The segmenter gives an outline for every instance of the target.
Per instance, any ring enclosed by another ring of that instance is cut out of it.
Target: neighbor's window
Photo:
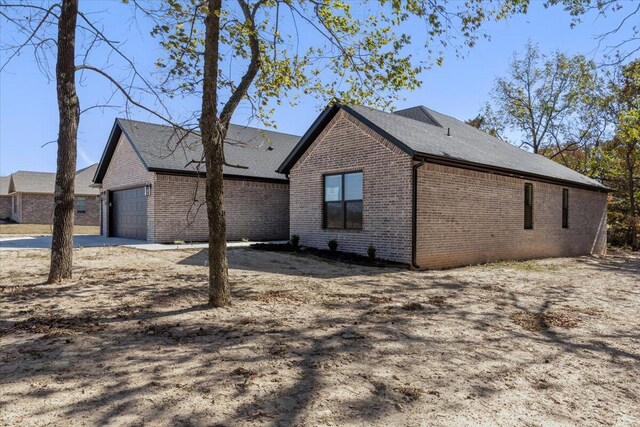
[[[569,190],[567,189],[563,189],[562,192],[562,228],[568,228],[569,224],[568,225],[569,219]]]
[[[14,196],[12,198],[12,207],[14,215],[16,212],[17,214],[17,198],[18,197]]]
[[[328,175],[324,175],[324,204],[323,227],[335,229],[362,229],[363,191],[363,176],[362,172],[342,174]]]
[[[76,197],[76,212],[79,213],[85,213],[86,211],[86,198],[82,197],[78,197],[77,199]]]
[[[524,194],[524,229],[533,229],[533,187],[531,183],[525,183]]]

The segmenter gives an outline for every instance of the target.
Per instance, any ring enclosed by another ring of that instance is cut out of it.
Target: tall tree
[[[508,76],[498,78],[493,91],[493,105],[489,110],[504,127],[512,133],[514,142],[529,148],[535,153],[544,153],[552,158],[591,141],[595,137],[599,136],[599,126],[603,125],[590,112],[596,110],[592,103],[598,88],[598,81],[593,63],[581,55],[569,56],[560,52],[555,52],[549,57],[542,53],[536,45],[529,42],[522,54],[515,54],[510,64]]]
[[[603,146],[604,162],[606,171],[605,182],[614,189],[613,198],[610,211],[613,240],[617,243],[627,244],[635,250],[639,250],[638,232],[640,231],[638,202],[640,195],[640,59],[619,68],[613,75],[609,85],[610,93],[606,100],[607,111],[616,125],[616,132],[614,137]]]
[[[73,228],[75,208],[75,181],[77,150],[77,138],[80,115],[80,107],[75,84],[75,47],[76,25],[78,13],[78,0],[64,0],[62,4],[58,24],[56,76],[56,81],[59,116],[59,123],[57,161],[54,196],[53,228],[50,269],[48,279],[49,283],[59,282],[72,277],[73,235]]]
[[[166,93],[177,96],[202,95],[202,109],[199,120],[204,156],[193,161],[206,164],[207,213],[209,226],[209,304],[222,307],[230,302],[227,270],[222,168],[225,162],[223,145],[231,118],[242,101],[248,104],[255,118],[268,125],[273,125],[270,119],[274,106],[290,101],[294,106],[300,96],[313,95],[325,103],[337,100],[346,103],[362,103],[388,108],[402,89],[416,89],[420,84],[419,75],[423,68],[442,63],[444,47],[455,46],[457,52],[474,45],[481,33],[481,26],[488,19],[501,19],[512,14],[526,11],[528,0],[509,0],[498,2],[471,0],[461,4],[444,0],[390,1],[352,3],[340,0],[306,0],[295,2],[282,0],[228,1],[167,0],[162,7],[153,8],[139,1],[135,4],[158,22],[154,31],[167,51],[167,55],[158,61],[158,66],[168,72],[163,87]],[[417,37],[402,31],[412,22],[421,24],[426,31]],[[417,44],[425,47],[418,55],[414,54]]]
[[[99,26],[78,9],[78,0],[64,0],[60,3],[53,3],[46,6],[26,0],[0,1],[0,21],[5,32],[11,27],[18,36],[14,34],[3,43],[3,51],[8,52],[6,61],[0,67],[2,71],[25,49],[32,48],[38,68],[49,78],[51,74],[48,65],[50,56],[57,58],[54,76],[56,83],[59,118],[57,161],[54,195],[53,228],[50,269],[48,279],[49,284],[72,278],[73,252],[73,231],[75,207],[75,179],[77,152],[78,130],[81,114],[79,98],[76,92],[76,73],[92,72],[107,80],[113,87],[112,98],[117,92],[125,99],[126,103],[142,109],[166,122],[173,124],[161,98],[154,88],[138,70],[131,59],[123,53],[117,44],[105,35]],[[133,92],[149,96],[158,108],[149,108],[132,97]],[[124,77],[118,78],[106,71],[108,66],[119,62],[125,70]],[[99,107],[103,109],[112,106],[98,102],[84,111]],[[92,63],[97,57],[106,62],[100,64]],[[79,34],[82,41],[77,45],[76,41]],[[77,58],[82,58],[81,63],[77,64]]]

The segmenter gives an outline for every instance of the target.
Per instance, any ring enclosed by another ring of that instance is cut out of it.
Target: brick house
[[[9,220],[11,216],[11,197],[8,192],[9,188],[10,176],[0,177],[0,220]]]
[[[197,241],[208,241],[208,223],[206,215],[204,165],[193,162],[202,160],[202,145],[197,135],[180,131],[168,126],[122,119],[116,119],[94,178],[94,184],[101,186],[102,206],[101,231],[103,235],[142,239],[150,242]],[[250,239],[255,240],[287,239],[289,234],[289,183],[285,176],[277,173],[276,169],[299,141],[298,136],[234,125],[230,125],[225,146],[226,163],[233,166],[224,166],[224,206],[226,214],[228,240]]]
[[[29,224],[51,224],[53,217],[55,178],[55,173],[26,171],[18,171],[10,175],[8,188],[10,219],[15,222]],[[99,225],[100,211],[99,190],[92,186],[92,179],[98,164],[76,171],[75,186],[76,209],[74,220],[75,225]]]
[[[326,249],[328,239],[337,239],[340,250],[366,255],[367,246],[374,245],[380,258],[406,263],[417,269],[451,267],[498,260],[600,254],[606,251],[607,188],[600,183],[539,155],[527,152],[491,136],[456,119],[423,107],[417,107],[390,113],[359,106],[334,105],[323,112],[278,169],[279,173],[288,174],[290,185],[290,233],[300,235],[300,244]]]

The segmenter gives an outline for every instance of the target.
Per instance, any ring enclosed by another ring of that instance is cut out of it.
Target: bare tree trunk
[[[63,0],[58,25],[56,76],[59,114],[59,126],[57,160],[57,169],[55,183],[53,223],[53,233],[50,270],[48,279],[48,283],[55,283],[72,277],[73,236],[73,229],[75,205],[75,177],[77,150],[77,134],[80,114],[79,103],[75,87],[75,43],[76,23],[78,11],[78,0]]]
[[[633,250],[638,250],[637,232],[638,233],[636,224],[637,220],[636,215],[635,186],[634,181],[634,163],[632,159],[634,158],[634,142],[627,142],[627,149],[625,161],[625,165],[627,170],[627,182],[630,210],[629,208],[630,231],[630,235],[628,241]]]
[[[224,191],[223,185],[224,141],[227,129],[221,124],[217,115],[217,89],[218,53],[221,0],[209,0],[209,11],[206,20],[204,63],[203,100],[200,124],[205,157],[206,171],[206,200],[209,231],[209,248],[208,252],[209,272],[209,304],[214,307],[221,307],[230,304],[226,243],[226,225],[223,201]]]

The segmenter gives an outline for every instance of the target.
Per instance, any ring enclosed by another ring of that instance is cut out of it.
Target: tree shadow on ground
[[[200,269],[166,273],[153,269],[112,272],[108,278],[97,276],[50,288],[27,284],[2,293],[3,302],[34,310],[20,316],[37,320],[20,325],[18,320],[3,319],[0,409],[5,413],[13,412],[16,402],[26,402],[33,422],[83,420],[90,424],[288,425],[351,424],[386,424],[405,411],[413,421],[432,412],[455,414],[473,413],[491,420],[491,398],[513,399],[513,383],[519,381],[528,401],[539,396],[541,414],[558,414],[574,421],[571,408],[560,407],[546,398],[564,387],[543,371],[568,359],[575,366],[582,366],[584,379],[594,390],[614,390],[632,403],[640,397],[630,384],[640,358],[632,344],[639,337],[631,331],[618,328],[582,335],[569,328],[526,329],[512,321],[514,312],[541,317],[579,298],[576,287],[550,286],[515,291],[498,276],[463,277],[460,272],[434,273],[392,272],[383,284],[373,275],[313,275],[325,266],[318,261],[306,271],[304,265],[298,267],[310,280],[283,285],[280,276],[253,276],[253,271],[239,268],[244,276],[231,272],[233,307],[211,311],[200,303],[206,299],[206,277]],[[596,369],[611,364],[629,375],[610,379],[598,377]],[[82,300],[81,309],[71,312],[64,308],[71,300]],[[50,311],[37,308],[55,299]],[[265,271],[284,274],[266,264]]]
[[[322,258],[308,254],[263,251],[241,248],[230,248],[228,252],[228,258],[229,268],[238,270],[251,271],[258,273],[269,273],[317,278],[340,278],[352,276],[372,276],[407,270],[402,268],[371,267],[361,266]],[[180,260],[178,264],[202,266],[207,265],[208,249],[203,249],[197,253]]]

